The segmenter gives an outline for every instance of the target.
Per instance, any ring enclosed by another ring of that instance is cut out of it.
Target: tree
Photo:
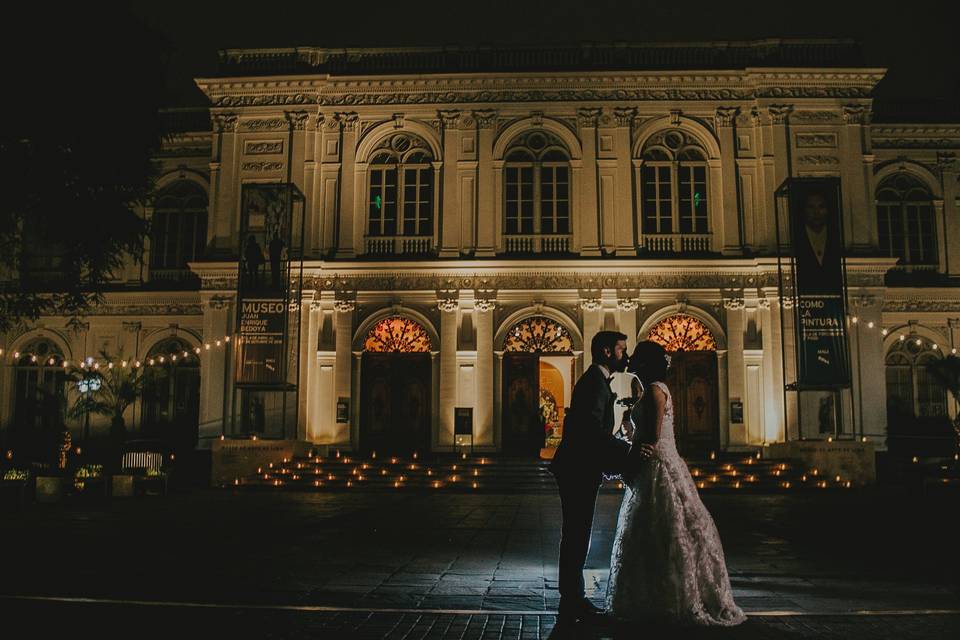
[[[960,357],[951,355],[931,362],[926,367],[937,382],[945,388],[956,402],[960,404]],[[952,422],[955,438],[955,453],[960,453],[960,412]]]
[[[75,319],[111,289],[127,259],[140,259],[148,227],[135,208],[149,197],[155,174],[154,159],[161,139],[159,109],[163,101],[162,48],[159,39],[123,9],[110,4],[100,9],[88,3],[81,6],[27,8],[4,23],[34,30],[30,47],[4,38],[7,79],[5,116],[0,123],[0,169],[4,178],[4,196],[0,201],[0,332],[43,315],[62,315]]]

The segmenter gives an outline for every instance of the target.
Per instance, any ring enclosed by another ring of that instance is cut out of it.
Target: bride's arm
[[[666,394],[656,385],[652,385],[653,391],[653,398],[656,406],[655,436],[654,445],[659,442],[666,404]]]

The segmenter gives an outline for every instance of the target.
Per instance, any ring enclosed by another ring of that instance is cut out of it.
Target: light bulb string
[[[201,354],[213,350],[227,348],[235,339],[229,335],[210,342],[205,342],[201,345],[179,351],[171,351],[165,354],[153,354],[141,359],[119,357],[107,359],[100,356],[86,356],[74,362],[74,366],[82,370],[110,370],[116,367],[123,369],[131,368],[136,369],[145,367],[164,366],[181,362],[199,361]],[[58,366],[66,370],[71,367],[71,362],[58,354],[54,355],[49,353],[41,354],[29,351],[16,350],[12,351],[0,346],[0,362],[12,366],[29,366],[33,365]]]

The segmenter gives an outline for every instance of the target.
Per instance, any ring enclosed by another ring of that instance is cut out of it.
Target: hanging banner
[[[833,389],[850,385],[849,357],[846,330],[843,246],[840,186],[838,178],[800,178],[789,181],[789,207],[795,290],[795,313],[797,333],[798,388],[815,389]]]
[[[290,248],[295,239],[293,230],[299,222],[295,213],[299,193],[291,184],[274,184],[246,184],[242,186],[238,270],[237,344],[236,383],[249,387],[279,387],[290,384],[287,373],[292,365],[287,345],[291,331],[290,323],[292,314],[288,311],[290,302],[291,260],[298,252]]]

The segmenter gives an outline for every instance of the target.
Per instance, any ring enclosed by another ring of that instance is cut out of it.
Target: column
[[[439,399],[438,413],[438,444],[442,447],[452,447],[454,439],[454,409],[456,404],[457,392],[457,301],[445,298],[438,301],[441,316],[440,325]]]
[[[347,421],[342,422],[337,418],[333,435],[333,442],[344,444],[350,442],[353,417],[360,409],[352,402],[352,354],[353,320],[355,304],[353,300],[341,298],[335,302],[335,361],[334,368],[335,396],[334,400],[335,404],[345,400],[349,407],[349,416]]]
[[[474,430],[475,446],[494,446],[494,373],[493,316],[494,300],[477,297],[475,309],[477,344],[476,385],[477,385],[476,404],[474,415]]]
[[[229,359],[233,352],[233,348],[217,348],[213,346],[215,342],[232,333],[233,295],[210,295],[202,294],[203,306],[203,337],[204,343],[200,355],[200,406],[199,411],[200,437],[214,437],[226,433],[230,427],[224,420],[226,416],[231,414],[229,407],[232,374]]]
[[[314,190],[317,192],[318,224],[317,230],[320,254],[325,255],[336,247],[338,239],[337,235],[339,187],[341,164],[341,145],[340,120],[330,115],[319,115],[318,120],[318,142],[320,149],[318,156],[320,163],[318,183]]]
[[[742,252],[739,207],[737,189],[737,179],[735,128],[736,118],[739,112],[739,107],[718,107],[716,111],[716,124],[720,147],[720,165],[721,181],[719,187],[721,198],[721,210],[714,213],[711,222],[721,252],[725,255],[738,255]]]
[[[953,276],[960,275],[960,211],[957,206],[958,190],[958,179],[960,179],[957,163],[953,157],[941,156],[940,163],[943,188],[943,216],[937,219],[943,221],[941,228],[945,239],[941,244],[946,248],[941,261],[947,274]]]
[[[857,416],[855,436],[864,435],[882,446],[886,433],[886,394],[885,357],[881,335],[882,323],[882,291],[850,292],[851,314],[858,319],[856,323],[850,323],[849,346],[852,355],[851,359],[854,395]]]
[[[597,108],[578,109],[578,122],[583,152],[579,189],[580,195],[580,256],[600,256],[600,221],[598,215],[597,169],[596,128],[601,109]]]
[[[615,148],[616,129],[612,127],[614,121],[608,114],[602,114],[598,120],[596,162],[597,198],[599,213],[600,245],[602,254],[611,255],[615,253],[618,241],[618,176],[620,165]]]
[[[239,191],[236,178],[238,156],[236,147],[238,118],[236,114],[220,113],[212,117],[215,131],[213,147],[214,158],[211,162],[211,187],[210,216],[213,222],[210,226],[212,230],[211,247],[216,255],[229,255],[234,252],[238,230],[236,226],[238,216],[236,198]]]
[[[496,212],[494,196],[495,190],[495,176],[492,156],[497,116],[497,112],[493,110],[473,111],[478,127],[478,140],[477,144],[478,160],[477,189],[477,220],[476,257],[489,257],[495,255],[496,247]]]
[[[314,301],[312,292],[301,296],[299,312],[300,316],[300,328],[297,334],[299,342],[299,367],[297,383],[297,391],[298,405],[296,439],[302,441],[307,440],[308,422],[308,403],[310,384],[310,376],[316,364],[316,327],[312,325]]]
[[[785,428],[783,410],[783,380],[779,304],[773,294],[769,293],[769,297],[758,299],[763,355],[763,365],[764,373],[763,380],[764,406],[764,443],[783,442],[785,438]]]
[[[728,348],[726,361],[727,371],[727,385],[728,389],[727,398],[721,397],[721,402],[742,402],[744,407],[743,422],[729,424],[728,437],[728,444],[734,446],[747,444],[746,419],[746,412],[744,354],[744,301],[742,297],[736,296],[724,299],[727,339]]]
[[[584,343],[584,370],[592,364],[591,345],[593,338],[601,329],[603,318],[603,307],[599,296],[599,292],[581,292],[581,299],[580,306],[582,310],[582,320],[583,324],[582,328]]]
[[[353,258],[364,249],[355,245],[356,227],[359,227],[361,235],[363,230],[362,204],[355,202],[355,190],[357,178],[355,173],[356,141],[358,130],[358,116],[354,113],[338,113],[337,117],[342,125],[341,142],[341,152],[342,162],[340,176],[341,182],[339,194],[340,198],[339,206],[337,256],[343,258]],[[358,213],[362,214],[358,221]]]
[[[876,225],[876,215],[872,204],[874,199],[868,188],[868,183],[864,171],[863,157],[865,153],[863,131],[869,117],[869,108],[864,105],[851,105],[843,106],[843,117],[845,124],[841,131],[841,147],[840,152],[842,191],[845,209],[848,213],[845,217],[850,228],[845,229],[847,245],[855,252],[870,252],[872,247],[873,230]]]
[[[441,240],[439,253],[439,257],[455,257],[459,255],[460,245],[460,220],[458,182],[458,169],[460,137],[457,125],[460,118],[460,111],[439,111],[439,115],[443,128],[443,146],[442,199],[440,227]],[[443,419],[441,415],[441,426]]]
[[[631,129],[637,110],[632,108],[618,108],[613,111],[617,126],[614,130],[614,154],[617,161],[616,176],[616,193],[615,250],[618,257],[635,256],[637,252],[637,237],[636,228],[638,221],[634,213],[632,198],[632,166]]]

